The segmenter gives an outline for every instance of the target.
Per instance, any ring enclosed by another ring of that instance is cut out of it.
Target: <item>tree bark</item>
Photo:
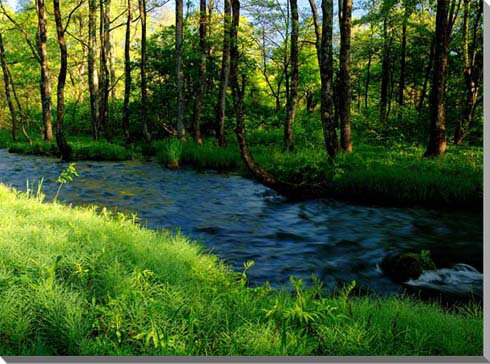
[[[8,66],[6,60],[5,50],[3,42],[3,36],[0,32],[0,58],[2,70],[4,78],[4,87],[6,99],[9,110],[11,116],[12,128],[12,138],[15,143],[18,139],[17,130],[17,118],[15,109],[12,100],[10,90],[10,82],[8,70]]]
[[[68,162],[71,158],[72,150],[66,140],[63,127],[64,117],[64,89],[66,81],[66,77],[68,64],[68,57],[66,44],[64,35],[65,31],[62,22],[62,16],[61,16],[59,0],[53,0],[54,12],[55,17],[58,41],[60,52],[60,69],[58,77],[57,94],[57,114],[56,137],[57,146],[61,154],[61,159]]]
[[[286,118],[284,128],[284,136],[285,150],[289,151],[294,149],[294,138],[293,127],[295,119],[297,105],[299,76],[298,54],[299,21],[297,0],[289,0],[292,20],[291,25],[291,47],[290,54],[291,74],[290,78],[291,82],[287,102],[287,107]]]
[[[207,84],[206,71],[207,53],[208,49],[206,43],[206,0],[200,0],[200,24],[199,28],[200,40],[200,50],[199,73],[199,84],[197,88],[196,93],[194,107],[194,134],[195,140],[197,144],[202,144],[202,140],[200,126],[201,118],[202,100]]]
[[[143,125],[143,134],[146,141],[149,142],[151,141],[151,135],[149,132],[147,116],[147,90],[146,67],[146,44],[147,38],[146,33],[147,29],[146,18],[146,0],[138,0],[139,4],[139,8],[141,25],[141,57],[140,66],[141,88],[141,114]]]
[[[465,102],[460,120],[455,130],[454,140],[454,144],[458,145],[462,143],[473,118],[473,114],[478,100],[479,91],[483,68],[481,62],[482,58],[481,49],[477,44],[483,44],[481,34],[478,30],[481,26],[480,21],[482,17],[483,7],[483,1],[479,0],[478,11],[475,18],[473,32],[473,36],[470,52],[469,38],[470,8],[469,0],[464,0],[464,13],[463,36],[464,68],[464,76],[466,89],[465,92]]]
[[[184,115],[184,96],[183,92],[184,84],[183,61],[183,0],[176,0],[176,69],[177,91],[177,131],[179,139],[184,140],[185,138]]]
[[[88,68],[88,80],[90,99],[90,107],[92,128],[93,140],[99,140],[99,129],[100,129],[98,117],[97,90],[95,79],[96,75],[95,47],[96,41],[96,23],[97,17],[96,13],[97,9],[97,0],[89,0],[88,7],[89,5],[88,46],[87,58]]]
[[[386,14],[383,21],[383,31],[384,43],[382,59],[382,77],[381,88],[380,111],[380,120],[382,124],[386,124],[387,114],[387,105],[388,91],[390,75],[390,51],[388,33],[388,20]]]
[[[218,101],[216,109],[216,132],[218,144],[220,146],[226,146],[225,129],[225,125],[226,91],[228,87],[230,68],[230,34],[231,12],[231,0],[224,0],[224,24],[222,62],[220,77],[220,81],[218,95]]]
[[[371,74],[371,66],[372,58],[372,54],[370,51],[368,58],[367,73],[365,86],[364,99],[364,110],[367,111],[368,109],[368,94],[370,82]]]
[[[446,115],[444,102],[445,96],[445,86],[448,56],[449,21],[448,16],[449,0],[438,0],[437,6],[436,23],[435,58],[432,84],[430,108],[430,123],[429,140],[425,156],[428,157],[437,156],[445,153],[446,147],[445,119]]]
[[[45,4],[44,0],[36,0],[36,9],[38,21],[37,42],[39,57],[41,68],[40,90],[41,94],[42,111],[44,127],[44,140],[49,141],[53,140],[51,105],[51,89],[49,69],[47,55],[47,20],[45,12]]]
[[[340,97],[339,100],[339,112],[341,131],[340,143],[341,147],[344,152],[352,152],[351,131],[351,123],[350,112],[352,93],[351,95],[350,68],[351,29],[352,7],[352,0],[339,0],[339,18],[341,37],[340,59],[339,88],[338,93]]]
[[[28,125],[28,117],[25,112],[21,104],[16,91],[16,87],[9,67],[8,68],[8,64],[5,65],[7,65],[6,70],[8,74],[9,83],[11,87],[12,91],[18,110],[18,114],[20,115],[21,119],[20,125],[21,127],[21,131],[24,137],[29,144],[32,144],[32,141],[27,132],[24,125]]]
[[[110,142],[112,139],[112,132],[109,120],[109,106],[108,102],[109,94],[109,85],[110,79],[107,56],[107,48],[110,26],[108,17],[107,0],[100,0],[100,30],[99,28],[100,36],[100,69],[99,76],[100,74],[99,97],[99,116],[101,124],[104,128],[106,139]]]
[[[400,122],[402,118],[402,111],[404,104],[405,75],[406,63],[406,55],[407,29],[407,25],[408,19],[410,15],[410,11],[408,7],[406,7],[402,26],[402,35],[400,65],[400,73],[398,95],[399,112],[398,117]]]
[[[125,36],[125,48],[124,52],[125,56],[125,86],[124,90],[123,113],[123,124],[125,139],[127,144],[129,144],[131,136],[130,137],[129,121],[130,117],[129,112],[129,106],[131,86],[132,79],[131,78],[131,60],[130,56],[131,34],[132,12],[132,7],[131,0],[127,0],[127,14]]]
[[[339,148],[339,144],[337,136],[334,112],[333,85],[333,53],[332,48],[333,26],[333,0],[322,0],[322,10],[323,14],[322,25],[322,33],[320,47],[320,52],[321,100],[321,117],[323,130],[327,153],[330,158],[334,158]]]
[[[431,45],[429,59],[428,63],[426,67],[424,81],[423,86],[420,97],[419,102],[417,107],[419,115],[421,113],[427,91],[427,87],[431,72],[433,64],[434,55],[435,49],[435,38],[433,38],[431,42]]]

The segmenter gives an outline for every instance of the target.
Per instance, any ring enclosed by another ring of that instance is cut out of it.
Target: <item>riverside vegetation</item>
[[[483,343],[482,310],[477,306],[468,305],[444,310],[436,303],[423,303],[408,297],[379,298],[375,296],[358,296],[353,293],[353,284],[332,295],[322,291],[320,283],[310,288],[303,287],[301,281],[292,279],[294,292],[272,289],[266,285],[253,288],[247,286],[246,270],[252,265],[246,264],[242,273],[233,272],[217,258],[204,252],[200,245],[181,235],[145,229],[136,223],[137,219],[103,209],[70,207],[50,202],[42,203],[42,193],[22,193],[0,185],[0,282],[2,289],[0,300],[0,352],[4,355],[482,355]]]

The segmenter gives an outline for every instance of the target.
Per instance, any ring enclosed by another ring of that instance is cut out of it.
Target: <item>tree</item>
[[[290,57],[291,71],[291,83],[288,95],[286,119],[284,127],[284,136],[285,150],[290,150],[294,149],[294,141],[293,126],[295,118],[297,104],[299,76],[298,55],[299,21],[297,0],[289,0],[290,4],[292,22],[291,23],[292,27],[291,32],[291,53]]]
[[[319,65],[321,85],[321,116],[322,126],[327,153],[330,158],[334,158],[339,148],[335,122],[334,110],[333,87],[333,61],[332,48],[333,26],[333,0],[322,0],[322,26],[320,31],[320,26],[317,8],[314,0],[309,0],[310,6],[312,12],[316,38],[315,44],[317,51],[317,56]]]
[[[339,0],[339,18],[341,38],[340,57],[339,61],[340,65],[339,80],[339,88],[338,92],[339,96],[339,113],[341,130],[340,145],[343,151],[348,152],[352,152],[351,131],[351,120],[350,116],[351,98],[351,86],[350,81],[351,77],[350,72],[350,58],[351,36],[351,30],[352,4],[352,0]]]
[[[200,17],[199,24],[200,46],[199,73],[199,82],[195,98],[194,109],[194,136],[197,144],[202,144],[202,140],[200,126],[201,117],[202,99],[204,93],[207,86],[206,67],[208,48],[206,44],[206,0],[200,0]]]
[[[224,0],[224,19],[223,38],[222,59],[218,97],[218,101],[216,109],[216,134],[219,146],[223,146],[226,144],[224,123],[225,119],[226,97],[226,92],[229,80],[230,64],[230,40],[231,6],[231,0]]]
[[[132,11],[132,7],[131,0],[127,0],[127,14],[125,34],[125,46],[124,50],[125,58],[124,68],[125,72],[125,85],[124,90],[123,113],[123,122],[124,132],[126,143],[130,143],[129,118],[130,118],[129,111],[129,103],[131,88],[131,59],[130,55],[131,35]]]
[[[383,39],[384,41],[382,57],[382,78],[381,87],[380,110],[380,120],[382,124],[386,124],[387,114],[388,94],[388,90],[391,74],[390,76],[391,60],[391,42],[392,36],[390,30],[390,22],[389,17],[391,9],[393,6],[393,0],[383,0],[382,6],[383,28]],[[388,34],[390,31],[390,37]]]
[[[110,76],[109,72],[107,48],[110,34],[110,25],[108,4],[107,0],[100,0],[100,27],[99,31],[100,39],[100,60],[99,75],[100,79],[99,90],[99,116],[101,125],[104,126],[105,136],[108,141],[112,141],[112,131],[110,126],[109,113],[109,88]]]
[[[51,90],[49,69],[47,53],[47,21],[45,9],[45,4],[44,0],[36,0],[36,9],[38,21],[37,46],[38,50],[38,56],[41,68],[40,88],[41,92],[41,98],[44,129],[44,138],[47,142],[53,140],[52,126],[51,103]]]
[[[430,121],[429,140],[426,151],[424,155],[428,157],[438,156],[445,153],[447,145],[446,136],[446,128],[445,91],[446,78],[448,58],[449,39],[457,12],[456,8],[456,1],[452,2],[451,10],[449,11],[450,0],[438,0],[436,19],[434,64],[430,105]]]
[[[482,35],[481,25],[483,9],[483,0],[478,1],[472,32],[472,39],[470,44],[469,37],[470,15],[470,0],[464,0],[463,41],[464,69],[464,77],[466,89],[465,92],[465,101],[461,117],[455,130],[454,140],[454,144],[458,145],[462,143],[473,118],[474,111],[478,100],[481,80],[483,75]]]
[[[184,114],[184,98],[183,91],[184,85],[183,62],[183,0],[176,0],[176,31],[175,36],[176,38],[175,42],[176,54],[176,69],[177,91],[177,130],[178,136],[181,140],[185,139]]]
[[[146,20],[146,0],[138,0],[139,4],[140,19],[141,25],[141,55],[140,66],[141,88],[141,115],[143,123],[143,134],[146,141],[149,142],[151,141],[151,136],[149,132],[148,126],[147,115],[147,90],[146,67],[146,43],[147,39],[146,34],[147,29]]]
[[[57,33],[58,42],[60,50],[60,69],[58,77],[57,94],[57,115],[56,138],[57,145],[61,155],[61,159],[64,161],[68,161],[71,159],[72,149],[66,140],[63,127],[64,119],[64,110],[65,106],[64,95],[68,63],[68,55],[65,37],[65,31],[69,24],[71,17],[74,13],[82,4],[83,0],[71,11],[66,21],[66,25],[63,26],[59,0],[53,0],[54,11]]]
[[[99,140],[99,127],[100,129],[98,114],[97,96],[98,92],[96,82],[96,64],[95,57],[96,37],[97,31],[96,27],[97,15],[97,0],[88,0],[89,15],[87,53],[88,75],[87,73],[88,78],[90,105],[92,132],[94,140]]]
[[[10,114],[12,123],[12,138],[15,143],[18,139],[17,134],[17,120],[16,113],[11,96],[10,89],[10,82],[8,70],[8,66],[6,60],[5,50],[3,42],[3,36],[0,32],[0,58],[2,70],[4,78],[4,87],[6,99]]]

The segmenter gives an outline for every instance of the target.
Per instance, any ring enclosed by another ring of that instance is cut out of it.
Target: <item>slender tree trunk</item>
[[[436,25],[436,30],[435,57],[432,86],[431,95],[431,103],[429,140],[425,156],[428,157],[437,156],[445,153],[446,149],[445,117],[446,117],[444,101],[445,97],[445,86],[448,56],[448,47],[449,27],[448,16],[449,0],[438,0],[437,6]]]
[[[215,0],[209,0],[208,6],[207,23],[207,30],[206,32],[208,41],[206,47],[207,47],[206,54],[207,52],[206,60],[207,64],[211,65],[210,61],[212,60],[213,50],[212,44],[213,26],[213,15],[215,4]],[[205,92],[208,93],[212,91],[214,86],[214,74],[210,68],[211,67],[207,67],[208,71],[207,70],[206,88]]]
[[[107,57],[107,46],[109,34],[109,25],[110,27],[107,11],[107,0],[100,0],[100,71],[99,100],[99,115],[100,121],[104,128],[105,136],[108,141],[112,141],[112,132],[109,121],[109,107],[108,103],[109,93],[109,84],[110,78]]]
[[[293,128],[297,106],[298,90],[299,77],[298,54],[299,21],[297,0],[289,0],[290,5],[292,22],[291,37],[290,63],[291,67],[291,75],[290,77],[291,81],[287,103],[287,110],[284,128],[284,136],[285,150],[294,150],[294,137]]]
[[[147,29],[146,20],[146,0],[139,0],[139,7],[141,26],[141,57],[140,66],[141,88],[141,114],[143,125],[143,134],[146,141],[149,142],[151,141],[151,136],[149,132],[147,116],[147,90],[146,67],[146,43],[147,39],[146,34]]]
[[[372,57],[372,53],[370,52],[368,56],[367,74],[366,79],[364,97],[364,110],[367,111],[368,109],[368,103],[369,87],[371,75],[371,67]]]
[[[99,122],[98,118],[97,89],[95,81],[96,73],[95,48],[97,31],[96,26],[97,14],[96,16],[97,6],[97,0],[89,0],[88,6],[89,4],[88,47],[87,57],[88,69],[88,80],[90,99],[90,105],[92,129],[92,132],[94,140],[99,140]]]
[[[68,57],[66,44],[64,35],[65,31],[63,26],[59,0],[53,0],[54,10],[54,14],[56,23],[58,42],[60,49],[60,69],[58,77],[57,94],[57,116],[56,137],[56,141],[63,161],[67,161],[71,159],[72,150],[66,140],[63,127],[64,117],[64,89],[66,81],[68,62]]]
[[[470,21],[469,0],[464,0],[464,13],[463,36],[464,68],[464,76],[466,89],[465,92],[465,102],[460,120],[455,130],[454,140],[454,144],[458,145],[462,143],[473,118],[473,114],[477,103],[482,73],[481,59],[482,57],[478,43],[483,43],[478,30],[480,26],[480,21],[483,10],[483,1],[479,0],[479,6],[474,25],[471,53],[469,43],[469,25]]]
[[[51,105],[51,90],[49,70],[47,55],[47,21],[45,11],[45,4],[44,0],[36,0],[36,7],[38,22],[38,31],[37,36],[38,52],[40,57],[41,73],[40,85],[42,109],[44,128],[44,138],[47,142],[53,140]]]
[[[8,70],[8,66],[6,60],[5,50],[3,42],[3,36],[0,32],[0,58],[2,70],[4,78],[4,86],[6,99],[9,110],[11,116],[12,128],[12,138],[15,143],[18,139],[17,132],[17,118],[15,109],[12,100],[10,92],[10,83]]]
[[[129,122],[130,117],[129,106],[131,86],[131,60],[130,56],[131,34],[132,12],[132,7],[131,0],[127,0],[127,15],[125,37],[125,48],[124,52],[125,56],[125,86],[124,91],[123,114],[123,123],[125,139],[127,144],[129,144],[131,136],[130,137]]]
[[[387,103],[389,82],[390,74],[389,75],[390,63],[390,51],[388,33],[388,20],[386,14],[383,23],[383,31],[384,43],[382,61],[382,77],[381,88],[380,111],[380,120],[382,124],[386,124],[387,114]]]
[[[429,59],[427,66],[426,65],[425,76],[423,86],[420,97],[419,102],[417,107],[419,115],[421,113],[427,91],[428,82],[430,77],[431,72],[433,63],[435,48],[435,38],[433,38],[431,44]]]
[[[204,93],[206,88],[206,80],[207,82],[206,73],[207,52],[208,50],[206,44],[206,0],[200,0],[200,25],[199,29],[200,37],[200,50],[199,73],[199,84],[196,91],[195,101],[194,108],[194,134],[195,140],[197,144],[202,144],[202,140],[200,126],[201,119],[202,99]]]
[[[332,48],[333,26],[333,0],[322,0],[322,10],[323,14],[322,25],[322,31],[320,53],[321,60],[320,65],[321,87],[321,117],[326,148],[328,154],[330,158],[334,158],[339,148],[339,146],[336,129],[334,113],[333,82],[333,53]]]
[[[248,147],[244,119],[243,102],[245,83],[245,78],[243,75],[241,87],[238,80],[238,71],[239,55],[237,43],[237,36],[240,14],[239,15],[240,4],[239,0],[232,0],[233,18],[231,25],[230,37],[231,41],[230,58],[230,84],[232,92],[236,119],[236,126],[235,130],[239,146],[242,159],[250,172],[259,182],[277,191],[282,194],[296,198],[303,196],[316,196],[323,195],[326,190],[326,184],[322,183],[313,185],[295,184],[280,181],[267,171],[262,168],[254,159]]]
[[[351,123],[350,112],[352,93],[351,95],[350,68],[351,29],[352,5],[352,0],[339,0],[339,18],[341,37],[340,62],[339,84],[340,88],[338,93],[339,95],[339,113],[341,129],[340,145],[344,152],[352,152],[351,131]]]
[[[402,34],[400,66],[400,73],[398,95],[399,113],[398,118],[400,122],[403,116],[402,111],[404,104],[405,75],[406,63],[406,58],[407,26],[408,18],[410,15],[410,11],[407,6],[405,13],[402,26]]]
[[[184,140],[185,138],[184,115],[184,96],[183,92],[184,84],[183,61],[183,0],[176,0],[176,68],[177,90],[177,131],[179,139]]]
[[[226,96],[226,91],[228,87],[230,68],[230,34],[231,12],[231,0],[224,0],[224,24],[222,61],[218,97],[218,101],[216,109],[216,133],[219,147],[226,145],[225,130],[225,122]]]
[[[109,74],[109,82],[110,92],[109,92],[111,100],[116,100],[116,89],[115,85],[116,81],[115,62],[115,52],[113,44],[113,36],[110,29],[111,19],[111,0],[106,0],[106,7],[107,19],[109,24],[109,28],[107,38],[107,42],[106,46],[107,50],[107,55]]]
[[[24,137],[29,144],[32,144],[32,141],[27,132],[24,125],[28,125],[28,117],[24,111],[17,94],[16,89],[15,83],[14,83],[12,75],[8,66],[8,64],[5,65],[7,65],[6,70],[8,74],[9,82],[12,89],[12,92],[19,112],[17,113],[20,115],[21,119],[20,125],[21,127],[21,131]]]

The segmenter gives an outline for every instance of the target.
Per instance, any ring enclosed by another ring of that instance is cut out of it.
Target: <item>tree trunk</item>
[[[364,99],[364,110],[367,111],[368,109],[368,94],[370,81],[371,75],[371,66],[372,58],[372,54],[370,51],[368,58],[367,73],[365,86]]]
[[[51,90],[49,70],[47,55],[47,20],[45,12],[45,4],[44,0],[36,0],[36,7],[38,22],[37,41],[39,57],[40,57],[41,72],[40,87],[42,107],[42,111],[44,127],[44,140],[49,141],[53,140],[51,105]]]
[[[8,66],[8,64],[5,65],[7,65],[6,70],[8,74],[9,82],[12,89],[12,92],[18,109],[18,113],[21,117],[21,123],[20,121],[21,131],[24,137],[29,144],[32,144],[32,141],[27,132],[24,125],[28,125],[28,117],[24,111],[17,94],[16,89],[15,83],[13,81],[12,75]]]
[[[431,72],[433,63],[435,48],[435,38],[433,38],[431,42],[431,45],[429,59],[427,66],[426,65],[425,76],[423,86],[420,97],[419,102],[417,107],[419,115],[421,113],[427,91],[427,87]]]
[[[88,47],[87,57],[88,67],[88,80],[90,99],[90,105],[92,129],[92,132],[94,140],[99,140],[99,131],[100,127],[98,118],[97,89],[95,81],[96,73],[95,48],[96,40],[96,22],[97,0],[89,0],[88,6],[89,4]]]
[[[131,0],[127,0],[127,15],[125,37],[125,48],[124,52],[125,56],[125,86],[124,90],[123,113],[123,124],[125,139],[127,144],[129,144],[131,136],[130,137],[129,122],[130,117],[129,112],[129,106],[131,86],[131,61],[130,56],[131,34],[132,12],[132,7]]]
[[[245,77],[243,75],[241,87],[238,81],[238,71],[239,55],[237,43],[237,34],[240,16],[239,12],[240,6],[239,0],[232,0],[233,15],[230,34],[231,43],[230,52],[230,84],[232,92],[236,119],[236,127],[235,131],[240,149],[241,157],[248,169],[255,179],[266,186],[271,188],[284,195],[294,198],[320,196],[325,195],[327,188],[327,183],[322,183],[309,185],[305,184],[294,184],[280,181],[267,171],[262,168],[254,159],[248,147],[246,136],[246,131],[244,121],[244,115],[243,104]]]
[[[194,111],[194,134],[195,140],[197,144],[202,144],[202,140],[200,126],[201,118],[202,100],[206,87],[207,78],[206,77],[207,48],[206,43],[206,0],[200,0],[200,24],[199,28],[200,38],[200,50],[199,73],[199,83],[196,94],[195,98]]]
[[[115,64],[115,52],[113,44],[113,36],[110,29],[111,19],[111,0],[106,0],[106,7],[107,19],[109,23],[109,33],[107,36],[107,45],[106,43],[108,65],[109,71],[109,84],[110,92],[109,92],[111,100],[116,100],[116,89],[115,85],[116,81]]]
[[[289,0],[290,5],[292,22],[291,37],[290,63],[291,67],[291,75],[290,77],[291,81],[287,103],[287,107],[286,118],[284,128],[284,136],[285,150],[294,150],[294,137],[293,128],[297,106],[298,90],[299,77],[298,54],[299,21],[297,0]]]
[[[330,158],[334,158],[339,148],[335,122],[334,110],[333,87],[333,60],[332,47],[333,25],[333,0],[322,0],[322,10],[323,14],[322,25],[322,32],[320,48],[320,56],[321,60],[320,65],[321,87],[321,117],[324,136],[327,152]]]
[[[383,23],[383,31],[384,43],[382,59],[382,77],[381,88],[380,111],[380,120],[382,124],[386,124],[387,114],[387,103],[389,82],[390,74],[389,75],[390,63],[390,51],[388,33],[388,22],[386,14]]]
[[[59,0],[53,0],[54,10],[54,14],[56,23],[58,42],[60,49],[60,69],[58,77],[57,94],[57,116],[56,137],[56,141],[63,161],[69,161],[71,158],[72,150],[66,140],[63,127],[64,117],[64,87],[65,87],[68,62],[67,48],[64,36],[65,31],[62,22]]]
[[[428,157],[437,156],[445,153],[446,149],[445,120],[445,107],[444,103],[445,95],[445,86],[448,57],[448,49],[449,25],[448,16],[449,0],[438,0],[437,6],[436,25],[436,30],[435,57],[432,86],[430,108],[430,123],[429,140],[425,156]]]
[[[206,46],[207,48],[206,53],[207,51],[206,61],[208,65],[209,60],[210,61],[213,54],[212,42],[213,26],[213,13],[215,5],[215,0],[209,0],[208,6],[207,23],[207,28],[206,32],[208,41]],[[207,75],[205,92],[208,93],[212,91],[214,86],[214,74],[212,70],[208,70]],[[224,0],[227,1],[229,0]],[[231,9],[231,4],[230,7]]]
[[[184,84],[183,61],[183,0],[176,0],[176,69],[177,91],[178,96],[177,101],[177,131],[179,139],[184,140],[185,138],[184,115],[184,96],[183,92]]]
[[[410,11],[407,6],[405,9],[405,13],[402,26],[402,34],[400,66],[400,73],[398,95],[399,111],[398,118],[400,122],[403,116],[402,111],[404,104],[405,75],[406,63],[406,56],[407,26],[408,18],[410,15]]]
[[[99,100],[99,115],[100,121],[104,128],[105,136],[108,141],[112,141],[112,131],[109,122],[109,107],[108,103],[109,93],[109,84],[110,78],[107,57],[107,46],[109,34],[109,28],[110,26],[107,11],[107,0],[100,0],[100,71]]]
[[[339,0],[339,18],[341,37],[340,62],[339,85],[339,112],[341,131],[340,143],[341,147],[344,152],[352,152],[351,131],[351,121],[350,114],[351,100],[350,63],[351,31],[352,0]]]
[[[479,34],[480,21],[483,10],[483,1],[479,0],[479,6],[474,25],[471,53],[468,38],[470,18],[469,6],[469,0],[464,0],[464,13],[463,36],[464,68],[464,76],[466,89],[465,102],[460,120],[455,130],[454,140],[454,144],[458,145],[462,143],[473,118],[473,114],[477,103],[482,73],[481,57],[482,58],[481,50],[478,44],[483,44],[482,40]]]
[[[151,142],[151,136],[149,132],[147,116],[147,91],[146,68],[146,43],[147,39],[146,34],[147,27],[146,20],[146,0],[138,0],[139,4],[139,8],[141,25],[141,57],[140,66],[141,88],[141,116],[143,124],[143,134],[146,142]]]
[[[4,86],[6,99],[9,110],[11,116],[12,128],[12,138],[15,143],[18,139],[17,132],[17,121],[16,112],[12,100],[10,92],[10,83],[8,69],[3,41],[3,36],[0,32],[0,58],[2,70],[4,78]]]
[[[218,98],[218,102],[216,110],[216,133],[219,147],[226,145],[225,130],[225,125],[226,91],[228,86],[230,69],[230,34],[231,12],[231,0],[224,0],[224,22],[223,45],[223,51]]]

